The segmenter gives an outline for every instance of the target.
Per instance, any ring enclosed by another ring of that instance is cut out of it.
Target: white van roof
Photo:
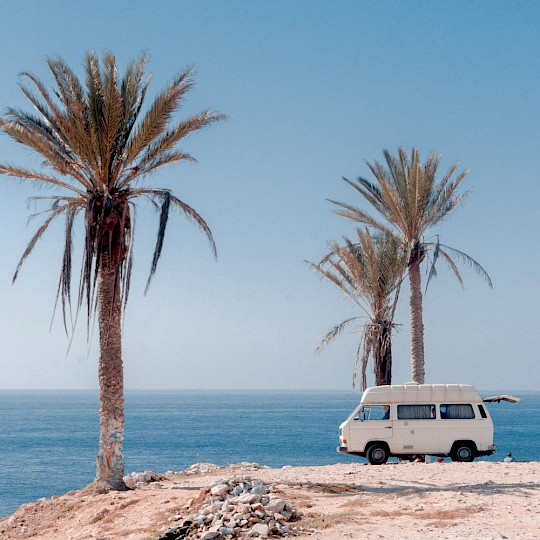
[[[470,385],[460,384],[434,384],[430,385],[426,384],[421,385],[417,384],[404,384],[400,385],[380,386],[367,388],[362,395],[361,403],[380,404],[386,404],[399,402],[408,403],[469,403],[482,401],[476,389]]]

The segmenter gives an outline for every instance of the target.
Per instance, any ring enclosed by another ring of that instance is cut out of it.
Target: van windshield
[[[364,405],[359,409],[358,413],[354,418],[354,420],[364,421],[375,421],[388,420],[390,417],[390,409],[389,405]]]

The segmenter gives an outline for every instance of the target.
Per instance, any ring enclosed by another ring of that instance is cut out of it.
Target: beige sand
[[[303,520],[298,525],[305,528],[301,535],[316,539],[468,539],[540,539],[540,500],[539,481],[540,463],[464,463],[390,464],[383,466],[368,466],[352,461],[351,464],[319,467],[295,467],[279,469],[225,468],[199,475],[178,474],[160,482],[148,484],[133,491],[94,496],[84,490],[22,506],[14,515],[0,521],[0,539],[5,540],[24,538],[37,538],[45,540],[118,540],[155,540],[169,527],[175,523],[170,517],[187,514],[186,504],[196,496],[200,488],[211,485],[221,478],[243,476],[260,479],[274,486],[275,490],[304,514]]]

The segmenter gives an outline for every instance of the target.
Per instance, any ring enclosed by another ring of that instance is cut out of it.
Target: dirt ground
[[[301,521],[290,524],[298,529],[298,535],[318,539],[441,539],[487,540],[492,539],[540,539],[540,463],[418,463],[371,466],[352,463],[318,467],[287,467],[280,469],[262,468],[252,463],[219,468],[201,465],[185,472],[167,475],[166,479],[141,485],[130,491],[94,495],[87,489],[24,505],[12,515],[0,521],[0,539],[87,540],[156,540],[192,510],[201,489],[211,486],[223,478],[240,477],[259,479],[272,486],[275,492],[302,513]]]

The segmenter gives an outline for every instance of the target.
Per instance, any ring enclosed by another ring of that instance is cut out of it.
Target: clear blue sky
[[[210,107],[228,115],[229,121],[194,135],[183,145],[200,163],[172,168],[151,183],[169,187],[208,220],[218,244],[219,259],[215,263],[203,235],[181,218],[171,220],[161,263],[148,295],[142,296],[158,219],[150,207],[139,208],[135,276],[125,321],[124,354],[127,388],[350,388],[354,353],[360,334],[348,333],[316,358],[313,350],[332,325],[355,314],[338,293],[312,273],[303,260],[317,261],[325,252],[328,241],[352,234],[353,225],[333,215],[327,198],[362,204],[340,178],[369,174],[364,162],[382,158],[382,150],[418,146],[424,155],[438,150],[445,168],[457,160],[472,171],[464,186],[475,189],[465,203],[438,231],[443,242],[475,256],[489,272],[496,287],[492,291],[474,274],[464,270],[465,290],[443,268],[425,297],[426,382],[464,382],[485,389],[538,389],[540,352],[539,217],[540,179],[540,4],[536,2],[318,1],[50,1],[6,1],[2,3],[0,106],[28,106],[17,86],[17,73],[31,70],[51,85],[43,56],[60,55],[79,71],[86,50],[112,50],[122,66],[141,51],[150,53],[151,93],[157,91],[187,64],[197,67],[197,87],[186,102],[185,115]],[[0,315],[1,325],[0,388],[88,388],[97,386],[97,342],[87,343],[82,319],[69,355],[60,317],[49,331],[61,255],[62,229],[52,229],[28,260],[15,287],[10,282],[19,257],[38,223],[27,224],[26,198],[34,192],[30,187],[3,177],[0,201]],[[402,325],[394,340],[394,382],[410,380],[408,292],[405,288],[395,321]],[[37,159],[4,136],[0,138],[0,160],[36,167]]]

